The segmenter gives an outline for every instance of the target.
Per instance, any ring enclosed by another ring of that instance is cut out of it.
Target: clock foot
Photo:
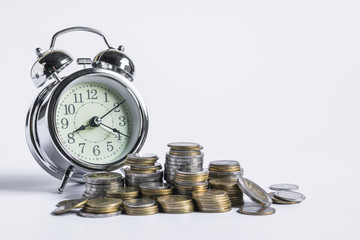
[[[70,166],[66,171],[62,179],[60,186],[57,190],[58,193],[61,194],[62,194],[65,187],[68,182],[73,174],[74,168],[73,166]]]

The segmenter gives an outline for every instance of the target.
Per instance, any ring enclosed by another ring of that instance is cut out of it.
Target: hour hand
[[[85,128],[87,127],[91,124],[86,124],[88,125],[82,125],[77,129],[72,132],[73,133],[87,129]]]

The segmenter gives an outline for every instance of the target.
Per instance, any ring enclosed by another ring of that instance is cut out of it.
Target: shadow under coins
[[[46,176],[42,176],[33,174],[7,174],[2,173],[0,176],[0,191],[25,192],[45,192],[57,194],[57,189],[60,184],[60,180]],[[84,190],[84,185],[76,183],[68,183],[62,195],[66,197],[70,197],[74,196],[79,197]]]

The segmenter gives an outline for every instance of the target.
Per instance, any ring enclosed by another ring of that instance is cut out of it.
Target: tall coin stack
[[[240,189],[237,184],[237,180],[232,178],[227,178],[229,179],[213,179],[209,181],[210,184],[213,189],[217,189],[226,191],[228,195],[231,202],[232,207],[236,206],[240,206],[244,204],[243,196],[243,192]]]
[[[197,208],[198,206],[199,211],[209,213],[215,213],[226,212],[231,210],[231,204],[230,200],[226,191],[220,190],[210,189],[206,191],[193,191],[192,196],[196,202]]]
[[[120,173],[110,172],[96,172],[92,173],[88,173],[83,176],[83,180],[86,182],[85,185],[85,191],[83,195],[83,198],[90,198],[88,199],[105,197],[107,189],[108,190],[110,190],[118,188],[123,186],[123,177]]]
[[[158,197],[172,194],[172,188],[170,184],[159,182],[148,182],[144,183],[141,183],[139,186],[142,194],[142,198],[148,198],[156,200]]]
[[[203,170],[192,170],[184,171],[176,170],[174,178],[174,181],[176,192],[180,194],[186,194],[190,195],[194,191],[206,190],[208,187],[208,173],[206,169],[201,169]]]
[[[162,182],[163,175],[163,171],[161,169],[161,165],[155,162],[158,160],[158,156],[154,154],[148,153],[140,154],[142,153],[137,153],[133,154],[128,154],[125,163],[127,165],[131,168],[125,168],[125,182],[127,187],[138,187],[141,183],[148,182]]]
[[[191,142],[174,142],[167,145],[171,149],[166,154],[165,166],[165,170],[164,177],[167,183],[174,184],[174,178],[176,170],[185,171],[194,170],[198,170],[203,168],[204,153],[201,150],[204,148],[200,144]]]
[[[167,196],[162,196],[157,199],[157,200],[161,207],[161,210],[166,213],[180,214],[183,213],[190,213],[194,211],[194,205],[192,197],[187,195],[165,195]]]
[[[209,165],[209,180],[213,179],[232,178],[236,179],[242,176],[243,176],[243,170],[240,166],[239,162],[235,160],[217,160],[215,161],[211,161]]]

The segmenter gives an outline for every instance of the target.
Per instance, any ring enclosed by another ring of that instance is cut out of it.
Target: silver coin
[[[180,150],[192,148],[202,148],[202,146],[200,144],[192,142],[171,142],[173,143],[169,143],[167,146],[174,149],[178,149]]]
[[[240,189],[249,197],[254,201],[260,204],[264,205],[268,207],[272,204],[272,200],[271,198],[264,189],[263,189],[258,185],[252,181],[248,179],[240,177],[237,180],[237,184]]]
[[[55,209],[52,213],[54,215],[59,215],[64,213],[67,212],[71,211],[73,209],[82,207],[88,200],[86,199],[78,199],[65,204]]]
[[[206,174],[208,173],[208,169],[206,168],[202,168],[204,169],[191,169],[186,171],[176,170],[176,173],[184,175],[193,175],[202,174]]]
[[[127,155],[127,159],[144,160],[157,160],[159,158],[156,154],[148,153],[135,153],[133,154],[129,154]]]
[[[175,185],[186,186],[203,186],[208,185],[208,182],[207,181],[199,182],[187,182],[177,181],[175,180],[173,181]]]
[[[160,163],[156,162],[154,165],[150,166],[136,166],[137,169],[147,170],[148,169],[158,168],[161,169],[161,167],[162,167]]]
[[[244,205],[239,208],[238,213],[249,215],[270,215],[275,213],[276,211],[275,209],[271,207],[267,207],[262,205]]]
[[[217,166],[240,166],[239,162],[236,160],[214,160],[216,161],[211,161],[209,165],[212,166],[210,165]]]
[[[142,183],[138,186],[142,189],[156,190],[165,189],[170,189],[171,187],[170,185],[162,182],[144,182],[146,183]]]
[[[274,197],[275,197],[282,200],[289,201],[295,201],[297,202],[305,200],[305,198],[306,198],[304,194],[298,192],[288,191],[279,191],[274,193]]]
[[[144,199],[134,198],[136,199],[125,200],[123,203],[124,206],[133,208],[146,207],[154,206],[156,203],[156,201],[152,199]]]
[[[197,155],[173,155],[169,153],[171,152],[167,152],[166,155],[166,160],[175,161],[190,161],[196,159],[194,160],[199,159],[203,159],[204,155],[204,153],[200,151],[201,154]]]
[[[292,190],[296,190],[300,187],[298,185],[285,183],[281,183],[279,184],[274,184],[269,187],[271,189],[277,191],[284,191],[282,190],[288,191]]]
[[[85,212],[82,210],[81,209],[78,213],[79,216],[90,218],[103,218],[117,216],[122,214],[122,211],[118,211],[110,213],[104,213],[100,214],[96,213],[89,213]]]
[[[285,205],[293,204],[297,204],[301,202],[302,201],[288,201],[280,199],[275,197],[274,194],[276,192],[270,192],[268,193],[271,198],[272,198],[273,202],[273,203],[278,204],[287,204]]]

